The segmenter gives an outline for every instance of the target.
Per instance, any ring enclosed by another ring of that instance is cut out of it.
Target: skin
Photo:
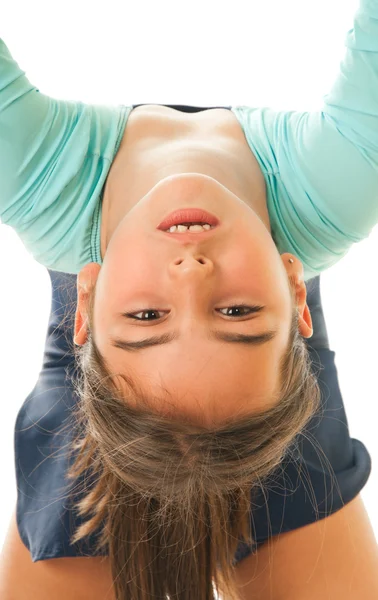
[[[136,377],[155,398],[161,412],[168,411],[162,386],[169,390],[175,400],[171,410],[180,411],[193,420],[201,416],[203,422],[214,423],[238,413],[250,413],[268,408],[278,400],[278,366],[288,341],[292,304],[288,280],[289,274],[294,280],[301,336],[309,338],[312,334],[312,322],[307,302],[302,263],[290,253],[279,254],[272,238],[267,208],[264,176],[250,150],[244,155],[222,153],[200,140],[195,142],[196,152],[187,153],[188,139],[173,148],[160,144],[146,152],[134,153],[134,181],[127,174],[128,163],[127,145],[124,139],[108,175],[103,202],[101,245],[103,264],[89,263],[82,268],[77,280],[78,301],[76,313],[74,343],[84,345],[87,339],[89,292],[97,284],[94,311],[95,341],[113,371]],[[178,208],[189,206],[204,208],[219,217],[221,224],[212,238],[183,244],[162,234],[156,228],[166,214]],[[259,334],[271,328],[279,329],[273,340],[260,346],[249,346],[207,339],[208,330],[213,329],[236,333]],[[177,330],[181,338],[165,345],[129,352],[111,346],[110,336],[134,341]],[[248,315],[243,312],[223,310],[233,305],[266,304],[264,312]],[[131,312],[145,322],[116,316],[120,312]],[[238,144],[247,142],[239,137]],[[153,309],[159,312],[142,313]]]

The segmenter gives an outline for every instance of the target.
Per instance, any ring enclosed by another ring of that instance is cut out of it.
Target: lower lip
[[[181,223],[192,222],[202,222],[207,223],[213,226],[219,225],[219,220],[218,218],[202,209],[188,208],[183,208],[175,211],[171,213],[158,225],[157,229],[162,230],[166,230],[173,226]]]

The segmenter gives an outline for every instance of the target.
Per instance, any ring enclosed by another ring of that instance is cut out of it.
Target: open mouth
[[[193,243],[208,239],[212,237],[216,232],[217,226],[213,226],[208,230],[196,231],[192,231],[188,230],[179,232],[177,231],[161,231],[161,233],[182,243],[193,242]]]
[[[184,232],[192,227],[191,231],[201,231],[217,226],[219,223],[219,219],[210,213],[202,209],[196,208],[187,208],[174,211],[165,217],[165,218],[157,227],[159,230],[168,231],[176,225],[177,229],[172,231]]]
[[[169,229],[163,230],[172,233],[180,233],[191,232],[196,233],[208,231],[216,226],[206,223],[188,223],[181,223],[177,225],[172,225]]]

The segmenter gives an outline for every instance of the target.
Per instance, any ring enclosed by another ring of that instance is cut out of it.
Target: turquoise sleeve
[[[280,252],[291,252],[303,262],[307,280],[338,262],[348,251],[352,245],[366,238],[378,221],[378,0],[362,0],[354,19],[354,26],[346,35],[346,52],[340,66],[340,70],[329,93],[324,96],[322,109],[316,112],[276,111],[269,108],[250,109],[246,107],[237,109],[245,130],[248,142],[259,162],[267,183],[267,198],[273,236]]]
[[[122,136],[129,110],[126,106],[100,106],[85,104],[79,101],[58,100],[41,93],[27,78],[24,72],[12,57],[4,41],[0,39],[0,221],[14,229],[26,247],[37,261],[49,268],[73,273],[77,273],[84,264],[93,260],[101,261],[98,250],[100,200],[106,178]]]

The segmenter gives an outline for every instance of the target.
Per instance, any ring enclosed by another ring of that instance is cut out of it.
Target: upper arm
[[[354,15],[352,27],[345,36],[345,52],[340,64],[339,71],[328,93],[323,96],[322,110],[314,113],[287,113],[289,160],[297,172],[297,180],[308,196],[308,201],[303,203],[306,209],[310,211],[310,205],[315,203],[320,218],[333,232],[336,237],[340,236],[339,228],[351,244],[368,236],[378,220],[378,0],[360,0],[360,6]],[[290,165],[285,163],[285,184],[289,185]],[[284,146],[287,140],[283,137]]]
[[[332,515],[307,526],[275,536],[255,553],[242,560],[236,567],[236,578],[241,590],[241,600],[320,600],[376,600],[378,596],[378,545],[367,513],[360,494],[356,498]]]
[[[335,264],[347,253],[352,245],[368,237],[378,220],[378,0],[360,0],[363,11],[356,12],[353,29],[348,32],[345,40],[346,50],[336,78],[328,94],[324,95],[321,111],[278,111],[267,107],[259,108],[242,107],[237,110],[245,130],[247,140],[259,163],[267,183],[267,200],[272,232],[280,252],[292,252],[304,264],[306,280]]]
[[[33,210],[38,211],[39,198],[43,191],[48,195],[54,169],[59,159],[65,135],[65,126],[74,116],[68,102],[54,100],[43,94],[32,84],[11,54],[4,41],[0,39],[0,173],[1,180],[0,195],[0,217],[2,222],[16,228],[29,216],[33,219]],[[67,121],[65,123],[62,116],[65,111]]]
[[[68,202],[67,191],[84,159],[88,145],[89,131],[88,120],[80,119],[80,103],[54,99],[42,93],[32,84],[11,54],[4,41],[0,40],[0,221],[14,229],[29,252],[40,262],[46,266],[52,268],[53,258],[60,244],[66,246],[69,241],[60,239],[74,222],[72,211],[75,204],[72,192]]]
[[[78,273],[83,265],[93,260],[91,245],[95,243],[92,227],[98,216],[94,214],[99,205],[99,198],[104,185],[131,107],[106,105],[95,105],[61,99],[55,99],[41,93],[29,81],[12,56],[4,41],[0,40],[0,221],[14,229],[26,248],[36,260],[48,268],[71,273]]]

